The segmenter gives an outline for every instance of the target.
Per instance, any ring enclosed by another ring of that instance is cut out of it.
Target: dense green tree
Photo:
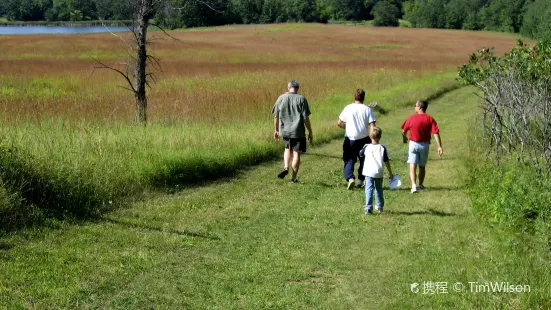
[[[522,18],[523,8],[526,1],[524,0],[492,0],[479,11],[479,19],[485,29],[489,30],[511,32],[518,32],[522,24]]]
[[[446,20],[446,28],[453,29],[461,29],[470,10],[469,3],[464,0],[452,0],[445,5]]]
[[[411,0],[413,1],[405,1],[402,6],[403,18],[411,23],[413,27],[417,27],[417,25],[419,6],[417,1]]]
[[[316,2],[315,0],[288,0],[287,10],[287,14],[290,21],[312,22],[317,21]]]
[[[70,20],[74,21],[85,20],[97,20],[97,14],[95,1],[71,0],[66,0],[69,11],[70,16]]]
[[[0,17],[6,16],[7,12],[7,1],[4,1],[0,2]]]
[[[277,23],[282,22],[288,20],[287,13],[285,9],[285,3],[281,0],[265,0],[262,8],[262,12],[259,20],[262,23]]]
[[[368,12],[370,12],[370,16],[369,17],[370,19],[374,19],[373,10],[377,4],[378,3],[382,1],[385,1],[395,6],[399,11],[398,18],[401,18],[403,13],[402,10],[403,4],[406,0],[364,0],[364,4]],[[394,9],[388,8],[392,10]]]
[[[551,2],[548,0],[537,0],[527,3],[525,9],[527,10],[523,16],[523,21],[522,26],[520,32],[524,35],[531,38],[546,40],[551,40]]]
[[[5,10],[5,14],[7,18],[11,20],[32,21],[44,20],[46,11],[52,6],[52,0],[4,0]]]
[[[423,15],[422,22],[424,25],[424,27],[437,28],[445,28],[446,24],[445,5],[446,7],[447,1],[445,0],[427,0],[421,10]]]
[[[373,22],[375,26],[398,26],[399,24],[398,20],[400,13],[400,9],[394,4],[388,1],[381,1],[374,5],[372,12],[373,17],[374,15],[374,22]]]
[[[254,23],[260,23],[260,17],[262,14],[264,0],[232,0],[232,5],[233,13],[240,18],[240,22],[245,24]]]
[[[132,18],[133,6],[133,1],[129,0],[95,0],[96,15],[101,19],[106,20],[129,20]]]
[[[446,28],[453,29],[469,29],[471,30],[480,29],[480,24],[478,21],[478,13],[481,8],[487,3],[487,0],[449,0],[445,7],[446,23]]]
[[[329,2],[334,9],[332,19],[345,20],[353,20],[357,21],[369,19],[370,13],[365,5],[365,0],[338,0],[336,1]]]
[[[205,26],[238,23],[318,22],[327,22],[331,20],[373,20],[375,25],[396,25],[399,18],[405,18],[415,27],[505,31],[512,32],[522,31],[524,35],[534,38],[551,38],[551,0],[361,0],[162,0],[163,5],[155,7],[155,12],[156,22],[160,21],[169,28]],[[71,21],[99,19],[104,20],[130,20],[137,0],[0,0],[0,16],[4,16],[11,20],[31,21],[36,20],[61,21]]]

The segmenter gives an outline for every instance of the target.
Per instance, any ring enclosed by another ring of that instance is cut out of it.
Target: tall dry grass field
[[[197,31],[171,32],[174,40],[159,32],[150,32],[150,51],[161,60],[163,72],[156,72],[158,81],[149,92],[149,117],[154,122],[177,118],[179,120],[229,121],[245,118],[249,120],[266,113],[277,96],[284,91],[287,79],[298,79],[303,85],[302,92],[314,102],[331,94],[350,93],[356,86],[375,91],[403,82],[444,71],[452,70],[465,61],[470,53],[481,47],[495,46],[498,52],[507,50],[512,44],[512,38],[489,33],[420,29],[357,27],[335,25],[299,24],[274,25],[221,27]],[[123,41],[112,34],[91,34],[87,35],[25,35],[0,37],[2,52],[0,64],[0,101],[4,121],[25,118],[61,117],[65,119],[114,119],[127,122],[133,120],[134,108],[132,94],[122,88],[127,86],[120,76],[111,71],[94,71],[95,58],[114,66],[128,60]]]
[[[514,37],[490,33],[421,29],[354,27],[339,25],[299,24],[277,25],[233,26],[170,32],[171,38],[160,32],[149,32],[151,43],[149,51],[161,60],[162,71],[156,71],[156,82],[149,91],[148,117],[151,123],[145,128],[134,124],[134,101],[124,80],[112,70],[93,70],[95,59],[122,69],[119,63],[130,61],[123,40],[130,37],[125,34],[38,35],[0,36],[0,132],[2,136],[0,166],[13,168],[0,170],[6,191],[0,193],[0,204],[14,205],[0,210],[4,218],[15,210],[28,210],[31,205],[37,213],[64,217],[71,214],[88,214],[148,188],[171,186],[232,173],[238,168],[270,158],[279,153],[281,147],[271,141],[272,129],[271,107],[291,79],[299,80],[311,106],[315,140],[321,143],[342,134],[334,123],[342,108],[351,101],[354,90],[360,87],[366,89],[369,101],[378,100],[387,111],[416,99],[432,95],[455,86],[455,71],[477,48],[495,46],[498,54],[514,46]],[[20,222],[19,217],[12,217],[14,222]]]

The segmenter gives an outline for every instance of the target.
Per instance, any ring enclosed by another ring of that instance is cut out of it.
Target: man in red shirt
[[[416,102],[415,109],[416,113],[408,117],[401,127],[402,128],[403,142],[406,143],[408,142],[407,132],[409,131],[409,147],[407,163],[409,164],[409,170],[411,185],[412,183],[411,193],[415,193],[419,190],[424,188],[423,184],[426,172],[425,167],[428,160],[429,147],[432,133],[434,135],[438,148],[438,156],[442,157],[443,151],[439,134],[439,129],[435,120],[429,115],[425,113],[429,102],[420,100]],[[419,182],[417,186],[416,182],[416,174],[417,166],[419,166]]]

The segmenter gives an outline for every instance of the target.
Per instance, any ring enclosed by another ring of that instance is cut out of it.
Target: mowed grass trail
[[[401,141],[400,124],[414,110],[412,106],[379,118],[377,123],[383,130],[382,143],[388,147],[395,172],[403,176],[403,190],[385,192],[385,213],[366,217],[363,212],[364,194],[363,190],[347,191],[342,175],[341,140],[310,150],[304,157],[298,184],[276,178],[282,162],[268,163],[246,170],[237,177],[186,190],[174,195],[160,195],[108,215],[100,221],[49,229],[37,234],[11,236],[0,240],[0,305],[6,309],[28,308],[55,309],[394,309],[448,308],[453,309],[494,308],[523,309],[550,308],[549,263],[538,255],[513,249],[507,235],[478,221],[478,217],[470,212],[469,201],[463,189],[465,174],[462,163],[469,146],[467,136],[477,105],[472,89],[464,88],[450,93],[431,103],[428,111],[439,123],[445,154],[440,160],[432,148],[425,184],[429,189],[415,195],[410,194],[405,159],[407,148]],[[472,292],[468,282],[508,282],[512,284],[530,285],[531,291],[524,293],[500,293]],[[459,282],[464,285],[464,291],[455,293],[453,285]],[[412,293],[409,286],[418,282],[419,293]]]

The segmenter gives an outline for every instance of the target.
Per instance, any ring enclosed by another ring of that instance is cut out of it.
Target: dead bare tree
[[[94,59],[97,64],[93,69],[107,69],[112,70],[122,75],[128,84],[129,88],[134,94],[136,107],[136,123],[146,124],[147,120],[147,99],[146,88],[151,86],[151,82],[155,82],[155,71],[160,71],[161,67],[158,59],[147,51],[147,47],[150,43],[147,38],[147,32],[150,25],[155,26],[164,32],[164,34],[175,40],[178,40],[167,33],[162,26],[156,23],[151,25],[152,19],[158,11],[178,10],[185,10],[187,5],[192,2],[195,2],[205,6],[214,11],[219,12],[206,1],[198,0],[182,0],[178,1],[162,0],[132,0],[134,3],[132,23],[129,27],[132,37],[131,43],[112,32],[111,33],[123,41],[126,46],[126,51],[129,57],[130,61],[118,63],[118,67],[108,65],[98,59]],[[182,5],[178,7],[174,6],[174,1]]]
[[[147,120],[147,100],[146,87],[151,87],[150,83],[155,79],[153,71],[148,71],[148,64],[154,69],[160,70],[159,60],[155,57],[147,52],[147,47],[149,43],[147,39],[147,30],[150,25],[150,21],[154,16],[156,7],[164,0],[135,0],[134,4],[133,13],[132,24],[128,26],[129,30],[132,35],[132,41],[126,40],[112,32],[109,32],[116,36],[124,42],[126,46],[126,51],[130,60],[125,62],[119,62],[117,67],[106,64],[98,59],[94,59],[97,64],[93,69],[107,69],[112,70],[120,74],[126,81],[135,98],[136,110],[136,122],[146,124]]]

